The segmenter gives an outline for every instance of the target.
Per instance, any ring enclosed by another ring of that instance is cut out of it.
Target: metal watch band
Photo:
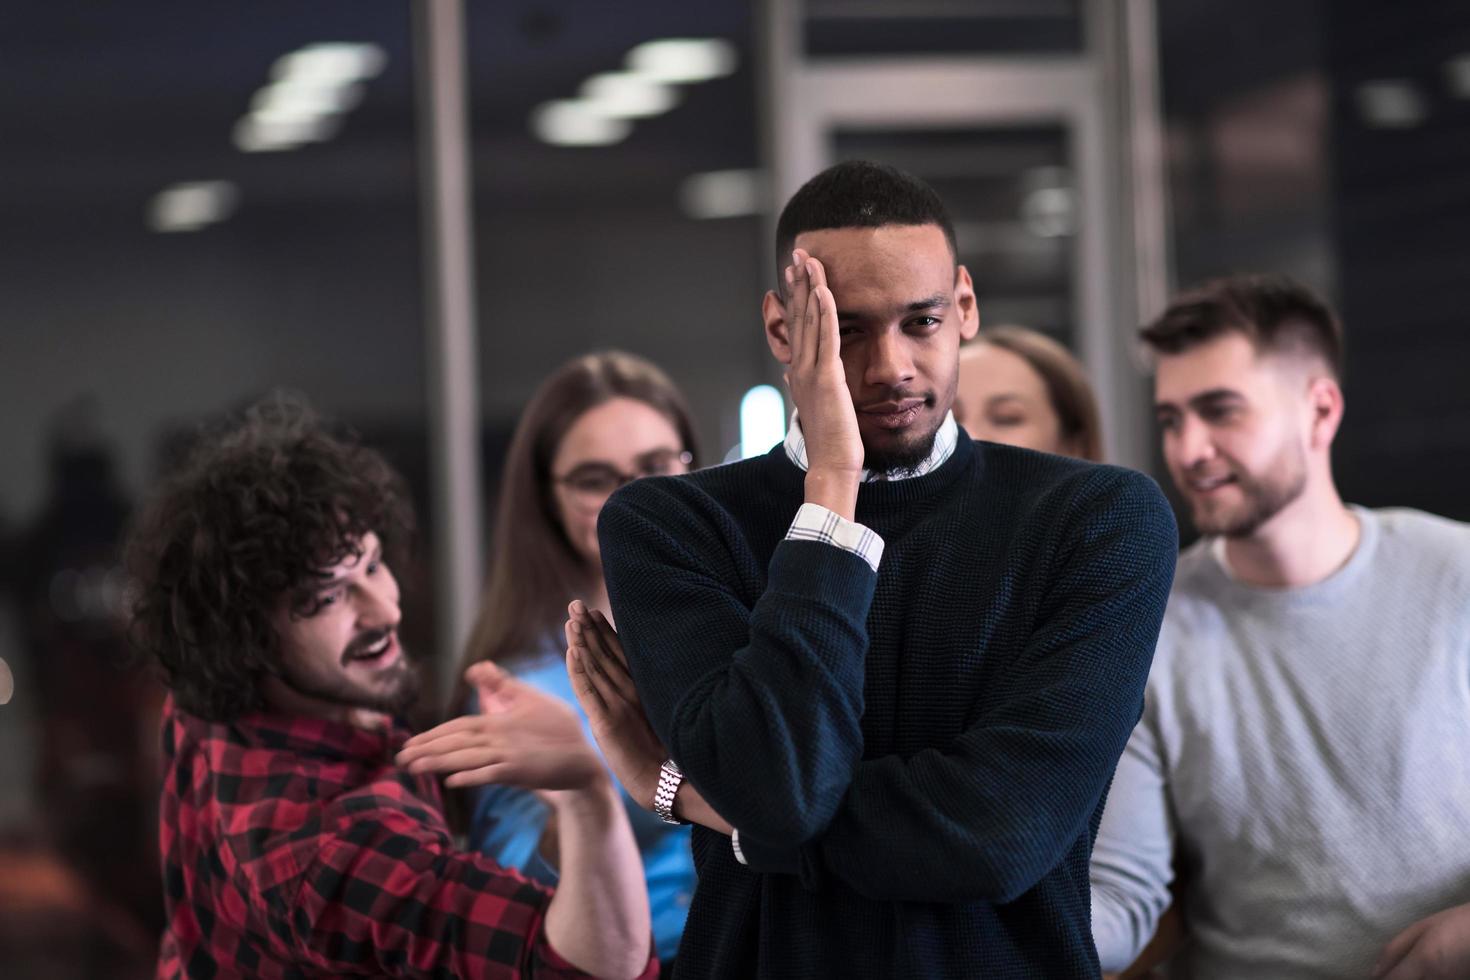
[[[678,788],[684,777],[683,772],[673,760],[669,759],[662,764],[653,802],[653,811],[666,823],[677,825],[684,823],[673,814],[673,805]]]

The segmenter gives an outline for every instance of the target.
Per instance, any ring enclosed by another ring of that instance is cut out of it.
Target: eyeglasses
[[[565,474],[553,477],[553,481],[566,487],[580,502],[598,506],[617,489],[638,478],[684,472],[693,461],[692,452],[661,449],[637,457],[635,473],[629,474],[606,462],[590,461],[579,464]]]

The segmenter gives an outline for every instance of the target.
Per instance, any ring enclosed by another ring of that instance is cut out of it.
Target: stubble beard
[[[304,696],[346,707],[361,708],[393,715],[401,715],[417,701],[420,690],[420,681],[417,670],[408,661],[406,655],[402,655],[397,663],[381,671],[378,679],[381,683],[370,688],[355,682],[344,673],[329,677],[307,675],[288,666],[280,672],[280,680],[286,687]]]
[[[932,453],[938,430],[938,426],[925,435],[895,446],[879,449],[865,444],[864,466],[872,476],[889,479],[911,473],[919,467]]]
[[[1302,496],[1307,483],[1306,463],[1303,451],[1286,449],[1262,475],[1258,476],[1236,470],[1235,475],[1242,498],[1240,505],[1225,513],[1211,513],[1194,504],[1194,522],[1201,535],[1239,539],[1250,537],[1279,513]]]
[[[947,415],[948,409],[943,413],[935,413],[936,420],[930,429],[922,434],[891,433],[892,444],[885,446],[874,446],[868,439],[864,438],[864,467],[872,476],[884,479],[898,478],[911,474],[932,454],[937,435]],[[937,399],[930,397],[925,409],[932,412]],[[913,397],[906,393],[898,392],[893,397]]]

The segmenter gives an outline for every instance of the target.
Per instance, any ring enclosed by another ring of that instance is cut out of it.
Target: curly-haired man
[[[492,773],[456,773],[451,786],[489,779],[544,791],[557,813],[561,878],[555,895],[486,859],[454,849],[433,778],[394,765],[408,734],[394,717],[416,697],[416,672],[398,642],[399,590],[391,568],[402,556],[414,524],[402,481],[379,454],[330,429],[299,399],[274,395],[205,439],[146,508],[129,541],[134,641],[157,660],[172,693],[164,721],[165,776],[160,829],[168,917],[158,968],[159,977],[396,976],[630,976],[656,974],[641,866],[621,802],[572,711],[482,663],[470,679],[502,727],[476,736],[502,756]]]

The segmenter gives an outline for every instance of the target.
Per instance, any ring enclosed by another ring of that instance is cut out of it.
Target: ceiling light
[[[1470,99],[1470,54],[1463,54],[1446,62],[1445,70],[1448,87],[1452,95],[1459,98]]]
[[[727,218],[761,213],[766,202],[766,183],[764,173],[752,170],[722,170],[693,175],[682,181],[679,193],[681,207],[691,217],[701,219]]]
[[[263,152],[292,149],[304,143],[329,139],[340,127],[340,116],[291,116],[252,112],[236,124],[233,134],[235,146],[245,152]]]
[[[267,85],[258,91],[251,103],[252,110],[263,115],[281,117],[304,117],[333,114],[350,110],[361,101],[364,86],[356,82],[329,85],[304,84],[291,79]]]
[[[1396,79],[1387,79],[1360,84],[1355,93],[1359,111],[1367,125],[1379,128],[1411,128],[1422,122],[1427,115],[1426,100],[1418,87],[1408,80]]]
[[[580,90],[581,99],[594,111],[612,118],[643,118],[657,115],[672,109],[679,101],[679,93],[669,86],[637,74],[626,72],[611,72],[594,75],[585,81]]]
[[[610,145],[622,141],[631,131],[631,124],[623,119],[613,118],[599,113],[583,100],[554,100],[538,106],[531,114],[531,128],[538,138],[553,145],[578,146]]]
[[[226,218],[233,212],[239,199],[238,188],[226,181],[203,181],[176,184],[155,195],[148,207],[148,223],[155,231],[166,232],[193,231]]]
[[[272,68],[271,77],[278,81],[289,79],[296,82],[316,84],[340,84],[374,77],[385,68],[387,57],[386,53],[379,45],[367,43],[325,42],[307,46],[279,58]]]
[[[1076,211],[1074,194],[1068,187],[1041,187],[1027,193],[1021,203],[1020,212],[1024,225],[1031,234],[1041,238],[1055,238],[1068,236],[1076,233]]]
[[[699,82],[731,74],[735,70],[738,60],[736,49],[729,42],[719,39],[663,39],[643,43],[632,49],[625,58],[629,70],[655,81],[669,83],[688,83]]]

